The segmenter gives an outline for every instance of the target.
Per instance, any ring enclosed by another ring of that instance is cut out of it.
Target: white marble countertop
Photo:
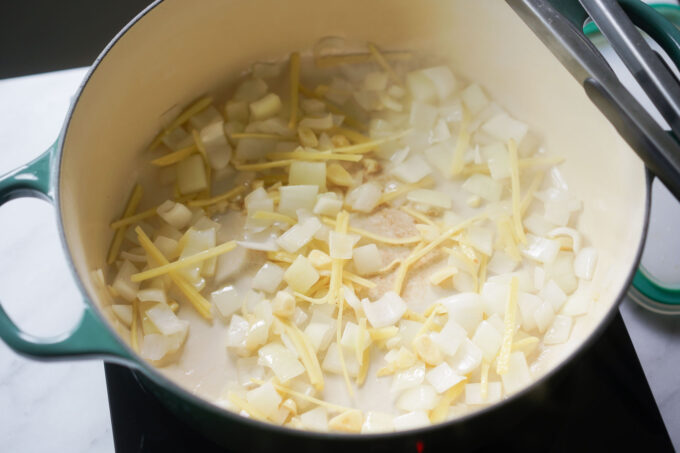
[[[83,362],[41,363],[19,357],[0,341],[0,450],[10,452],[35,452],[52,451],[85,452],[114,451],[102,362],[97,361]],[[42,200],[24,200],[11,201],[0,210],[0,295],[3,305],[18,324],[31,333],[46,335],[63,332],[76,321],[81,306],[80,297],[68,271],[58,238],[53,208]],[[85,73],[85,68],[0,81],[0,174],[28,161],[47,148],[57,136],[71,97]],[[675,447],[680,451],[680,380],[677,375],[680,358],[680,317],[663,317],[645,311],[626,299],[620,309]],[[677,276],[678,264],[670,262],[674,254],[680,257],[680,240],[673,237],[670,226],[680,224],[680,206],[667,196],[655,205],[653,231],[656,237],[650,240],[654,253],[647,254],[645,261],[653,264],[659,260]],[[657,240],[666,232],[666,238]]]

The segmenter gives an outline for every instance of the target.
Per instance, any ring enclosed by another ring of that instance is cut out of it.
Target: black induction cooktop
[[[674,452],[673,447],[621,317],[617,315],[605,332],[575,363],[563,371],[564,375],[555,389],[542,397],[544,401],[521,419],[511,433],[494,434],[492,426],[476,451],[516,452],[578,452],[603,451]],[[207,453],[228,451],[217,446],[175,417],[152,395],[141,386],[132,371],[119,365],[105,364],[105,369],[115,448],[117,452],[198,452]],[[450,451],[461,452],[453,438]]]

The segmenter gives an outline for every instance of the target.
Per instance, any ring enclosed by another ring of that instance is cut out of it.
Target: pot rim
[[[328,433],[295,429],[264,422],[242,416],[194,394],[168,378],[141,357],[117,334],[83,284],[74,264],[64,229],[61,207],[60,177],[65,140],[75,109],[89,81],[111,49],[123,38],[126,33],[165,0],[155,0],[122,28],[106,46],[91,65],[73,97],[58,137],[51,171],[52,175],[51,182],[53,189],[59,235],[66,259],[76,284],[82,295],[86,298],[85,302],[93,311],[112,337],[118,341],[128,354],[129,358],[117,358],[113,356],[105,356],[141,372],[155,384],[171,391],[192,404],[217,415],[228,418],[232,422],[241,423],[265,430],[270,430],[279,435],[325,441],[341,440],[346,441],[378,441],[382,439],[417,436],[480,418],[525,396],[560,372],[565,366],[593,344],[597,340],[616,314],[619,305],[625,296],[632,281],[640,261],[648,232],[651,198],[651,184],[654,178],[648,170],[645,186],[645,201],[642,230],[638,249],[624,283],[609,310],[582,343],[572,350],[558,363],[528,386],[497,403],[468,413],[457,418],[420,428],[381,433],[351,434],[330,432]]]

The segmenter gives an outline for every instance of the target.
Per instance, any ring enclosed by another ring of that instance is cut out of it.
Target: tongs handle
[[[676,65],[680,65],[680,32],[662,16],[639,0],[505,0],[509,4],[584,87],[590,98],[608,118],[622,136],[645,163],[651,172],[663,182],[676,198],[680,201],[680,145],[675,137],[680,137],[680,86],[670,70],[660,61],[635,28],[634,23],[648,33],[669,55]],[[583,27],[588,16],[588,8],[617,43],[615,50],[625,53],[630,67],[657,107],[667,120],[677,135],[664,131],[624,86],[597,49],[583,33]]]
[[[668,124],[676,137],[680,137],[680,85],[675,76],[651,48],[620,5],[616,0],[580,0],[586,11],[624,63]]]

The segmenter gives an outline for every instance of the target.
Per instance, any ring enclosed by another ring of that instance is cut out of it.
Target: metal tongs
[[[648,44],[640,31],[641,29],[662,48],[676,65],[680,65],[680,31],[651,7],[639,0],[505,0],[510,5],[579,82],[583,85],[587,94],[644,162],[649,170],[663,182],[676,198],[680,200],[680,83],[665,62]],[[583,33],[583,27],[589,18],[595,23],[670,127],[670,131],[664,130],[623,85],[599,51]]]

